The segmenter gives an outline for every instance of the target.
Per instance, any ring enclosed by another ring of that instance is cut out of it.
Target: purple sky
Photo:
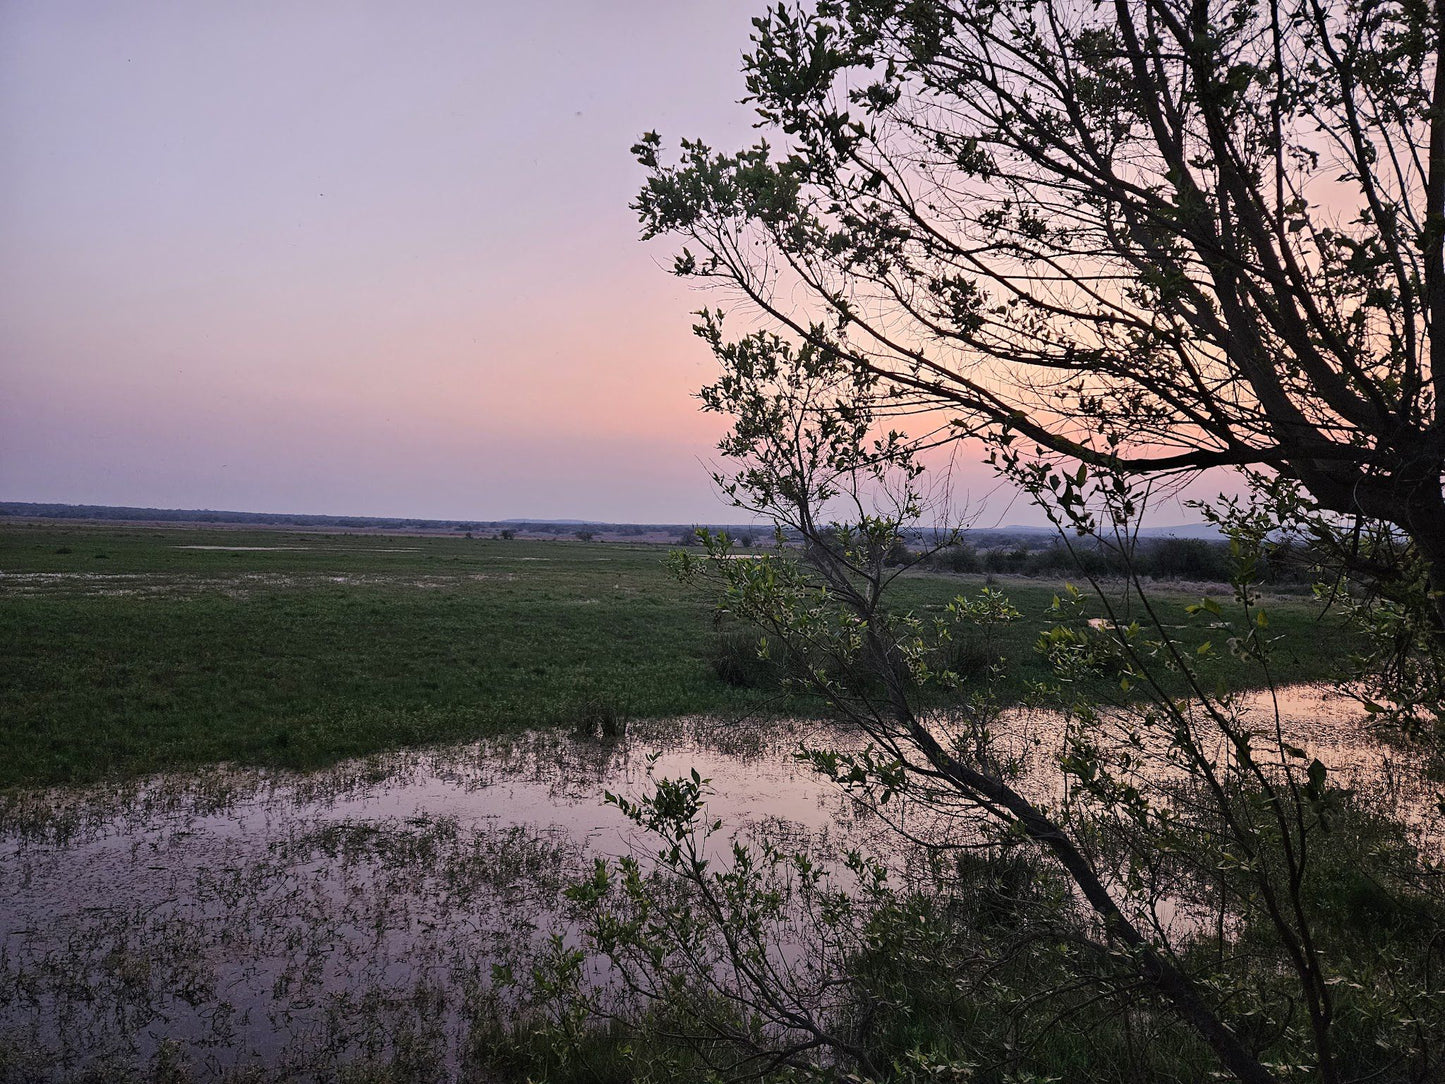
[[[627,150],[643,130],[703,138],[728,149],[754,139],[738,64],[759,0],[358,3],[0,1],[0,499],[449,518],[568,517],[623,521],[726,520],[704,468],[723,423],[699,414],[691,394],[713,374],[711,356],[689,333],[689,312],[714,298],[690,292],[661,269],[670,249],[640,244],[629,203],[643,177]],[[971,466],[956,475],[957,500],[993,488],[989,474]],[[1032,520],[1021,501],[1001,518]]]

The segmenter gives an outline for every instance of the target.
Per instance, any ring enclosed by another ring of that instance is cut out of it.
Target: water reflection
[[[544,732],[510,740],[368,758],[306,776],[219,769],[83,791],[32,792],[8,797],[0,812],[0,1079],[45,1079],[145,1065],[176,1056],[203,1076],[253,1068],[305,1077],[330,1074],[339,1063],[391,1058],[412,1042],[453,1067],[461,1060],[469,1013],[482,1003],[492,963],[518,956],[561,925],[558,894],[599,856],[647,849],[616,809],[601,802],[603,788],[635,795],[646,789],[648,772],[679,777],[695,767],[715,785],[708,815],[804,844],[857,844],[880,827],[790,755],[803,741],[836,745],[839,737],[812,723],[733,724],[687,719],[638,727],[624,743],[602,744]],[[1342,785],[1388,787],[1401,817],[1420,819],[1432,789],[1387,749],[1362,738],[1354,705],[1314,689],[1282,692],[1278,711],[1287,737],[1327,762]],[[1058,719],[1015,713],[1007,722],[1046,758],[1057,747]],[[1275,703],[1259,696],[1249,705],[1259,726],[1271,725]]]
[[[739,824],[766,820],[806,837],[849,822],[848,802],[787,756],[804,732],[797,726],[743,727],[686,719],[644,729],[618,745],[576,741],[557,734],[372,758],[303,777],[228,770],[159,778],[115,788],[16,796],[4,808],[0,854],[0,1078],[64,1077],[75,1069],[148,1064],[178,1043],[192,1067],[210,1075],[256,1065],[301,1075],[321,1072],[338,1061],[386,1055],[402,1032],[424,1023],[438,1033],[427,1040],[453,1060],[464,1036],[468,998],[494,961],[516,953],[556,926],[559,893],[599,855],[621,855],[639,847],[629,822],[600,799],[604,787],[638,794],[650,769],[663,777],[698,770],[719,780],[711,815]]]

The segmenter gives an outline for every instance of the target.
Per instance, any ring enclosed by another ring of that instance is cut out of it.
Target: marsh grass
[[[36,915],[19,941],[11,930],[0,963],[0,1080],[212,1079],[229,1074],[244,1080],[247,1061],[260,1065],[256,1079],[334,1079],[339,1071],[377,1080],[432,1080],[456,1073],[479,977],[499,954],[518,951],[546,925],[559,891],[580,870],[581,845],[564,831],[518,825],[460,825],[451,817],[416,816],[369,821],[301,819],[259,847],[187,830],[146,842],[138,861],[169,866],[147,893],[57,916]],[[178,848],[202,847],[200,861],[178,860]],[[123,862],[115,871],[123,885],[136,879]]]
[[[564,727],[499,737],[478,746],[380,753],[311,773],[222,769],[32,793],[2,821],[0,873],[10,893],[0,898],[0,1080],[363,1080],[382,1084],[441,1079],[635,1080],[706,1079],[707,1063],[730,1065],[738,1052],[677,1038],[696,1022],[624,1001],[597,1006],[592,984],[606,980],[595,959],[567,963],[580,942],[561,890],[585,877],[594,854],[653,854],[650,840],[634,840],[629,853],[599,793],[645,786],[651,751],[666,750],[665,775],[696,765],[718,782],[710,813],[787,851],[827,861],[860,844],[882,854],[877,823],[788,757],[801,741],[836,743],[842,738],[808,721],[639,720],[623,741],[576,741]],[[1068,894],[1020,849],[982,856],[965,849],[943,864],[897,856],[903,895],[850,965],[862,995],[845,1007],[855,1036],[904,1080],[968,1061],[978,1082],[1028,1079],[982,1068],[989,1061],[1047,1077],[1129,1082],[1201,1080],[1199,1054],[1162,1013],[1121,1011],[1071,990]],[[1316,897],[1353,951],[1380,960],[1376,992],[1349,993],[1362,1045],[1373,1043],[1381,1006],[1445,962],[1419,950],[1441,926],[1438,894],[1381,879],[1415,838],[1389,822],[1433,795],[1406,770],[1387,769],[1356,732],[1359,767],[1340,771],[1341,784],[1381,816],[1342,808]],[[1323,711],[1302,699],[1302,724],[1317,731]],[[1275,962],[1261,957],[1259,989],[1264,990]],[[494,963],[519,980],[498,984]]]
[[[759,884],[757,900],[779,907],[799,929],[815,924],[831,943],[855,945],[825,974],[846,996],[826,1020],[833,1033],[882,1069],[877,1082],[962,1081],[979,1084],[1085,1080],[1093,1084],[1189,1084],[1219,1077],[1210,1052],[1161,1000],[1143,994],[1121,957],[1100,945],[1091,918],[1057,868],[1033,847],[1016,839],[984,848],[962,848],[899,864],[912,873],[867,904],[851,927],[815,907],[793,881]],[[1316,840],[1308,906],[1338,979],[1335,1022],[1348,1078],[1401,1084],[1437,1080],[1445,1017],[1445,892],[1439,883],[1440,826],[1428,840],[1394,818],[1402,794],[1379,774],[1328,795],[1338,814],[1331,831]],[[731,1014],[732,999],[713,992],[695,998],[667,985],[668,998],[648,999],[584,987],[582,950],[562,960],[553,946],[537,955],[530,992],[473,1034],[483,1061],[511,1080],[730,1079],[745,1057],[791,1046],[793,1037],[750,1028]],[[1247,895],[1234,894],[1229,921],[1217,929],[1202,923],[1177,946],[1229,998],[1244,1035],[1273,1064],[1283,1065],[1297,1036],[1276,1024],[1293,1012],[1288,962]],[[820,1054],[808,1073],[762,1072],[758,1080],[855,1079],[848,1061]],[[624,903],[596,927],[610,945],[621,929],[624,947],[649,951],[648,937],[626,941],[631,912]],[[647,883],[644,926],[667,895],[667,885]],[[823,855],[806,840],[787,842],[771,834],[790,854]],[[1280,1072],[1281,1080],[1314,1079],[1310,1068]],[[778,991],[795,978],[786,968],[774,965]],[[727,925],[754,904],[751,899],[719,922]],[[726,963],[707,969],[705,956],[700,973],[727,974]],[[648,1066],[668,1067],[661,1076],[647,1077]],[[714,1037],[735,1034],[731,1048]]]
[[[740,629],[715,633],[712,606],[702,594],[677,583],[664,568],[665,546],[207,530],[0,525],[0,718],[0,789],[123,777],[223,762],[308,769],[386,749],[477,738],[537,726],[572,727],[588,701],[597,700],[632,721],[692,714],[821,713],[820,705],[803,698],[780,699],[771,663],[755,656],[756,638]],[[1349,642],[1340,626],[1294,600],[1273,602],[1270,618],[1295,653],[1275,660],[1277,681],[1326,678]],[[1058,584],[1020,580],[1003,584],[1026,619],[992,632],[986,647],[1009,660],[1000,693],[1007,699],[1049,673],[1033,649]],[[979,590],[979,577],[910,574],[898,586],[898,607],[937,617],[955,595]],[[1245,688],[1263,679],[1225,658],[1209,676]],[[1163,594],[1164,609],[1183,626],[1190,594]],[[1185,628],[1181,635],[1195,643],[1209,633]]]
[[[625,736],[627,725],[626,716],[615,703],[605,698],[596,696],[583,699],[570,713],[573,718],[571,732],[575,738],[585,741],[613,742]]]
[[[660,547],[179,531],[0,529],[0,711],[10,724],[0,733],[0,787],[82,781],[218,762],[309,768],[385,748],[471,738],[539,725],[571,725],[583,700],[606,701],[628,716],[665,717],[700,710],[750,710],[762,696],[717,682],[708,669],[701,635],[710,623],[710,607],[667,575]],[[312,548],[242,551],[179,549],[226,543]],[[83,565],[101,545],[111,556],[104,580]],[[59,539],[69,539],[70,554],[55,554]]]
[[[785,673],[777,662],[764,656],[762,638],[752,630],[737,625],[714,631],[709,659],[713,672],[722,683],[735,688],[778,690]]]
[[[747,742],[722,721],[693,718],[640,724],[636,742],[577,742],[562,728],[504,736],[481,745],[379,754],[312,773],[227,769],[30,792],[0,827],[0,1081],[261,1080],[496,1080],[475,1061],[479,1041],[510,1011],[509,994],[491,982],[492,965],[512,960],[523,970],[568,925],[559,908],[563,888],[584,875],[593,850],[614,854],[627,849],[626,822],[600,802],[602,788],[639,786],[655,749],[700,765],[744,747],[757,780],[740,804],[754,813],[770,802],[830,822],[818,796],[835,797],[816,779],[795,782],[784,751],[795,740],[789,727],[749,730]]]

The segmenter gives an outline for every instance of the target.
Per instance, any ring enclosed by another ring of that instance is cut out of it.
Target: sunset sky
[[[627,148],[648,128],[732,148],[754,139],[738,67],[757,3],[745,0],[363,3],[32,2],[0,2],[0,499],[446,518],[563,517],[621,521],[718,521],[731,515],[711,491],[706,466],[723,423],[700,415],[691,394],[713,374],[710,355],[689,333],[689,312],[710,301],[665,274],[668,246],[641,244],[629,202],[643,179]],[[988,472],[971,466],[956,478],[960,499],[992,488]]]

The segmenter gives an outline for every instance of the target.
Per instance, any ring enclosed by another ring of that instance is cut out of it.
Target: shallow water
[[[647,853],[649,845],[601,794],[606,789],[636,797],[647,789],[649,775],[678,778],[694,768],[714,782],[708,813],[726,824],[812,844],[866,844],[879,827],[844,795],[790,757],[801,741],[837,744],[821,724],[735,724],[689,719],[637,726],[625,742],[604,745],[549,731],[509,740],[367,758],[306,776],[219,769],[110,787],[15,795],[0,810],[0,1079],[62,1079],[81,1070],[144,1066],[173,1053],[203,1077],[253,1067],[305,1077],[329,1075],[339,1063],[391,1058],[406,1042],[425,1043],[446,1064],[458,1064],[469,1013],[483,996],[493,963],[522,957],[552,931],[564,934],[559,894],[600,856]],[[1377,787],[1386,780],[1404,818],[1428,800],[1430,788],[1360,734],[1354,706],[1311,690],[1285,690],[1279,710],[1289,738],[1329,763],[1339,784]],[[1011,736],[1027,735],[1045,758],[1058,737],[1057,719],[1015,712],[1007,721]],[[1254,698],[1257,724],[1269,724],[1269,702]]]
[[[594,857],[630,854],[640,846],[628,821],[602,800],[603,787],[634,794],[645,791],[647,773],[679,777],[695,767],[721,784],[709,804],[710,816],[805,834],[833,831],[850,820],[849,801],[786,756],[799,732],[785,725],[760,732],[686,720],[636,733],[628,743],[605,745],[555,734],[374,758],[304,777],[221,770],[90,792],[55,792],[11,801],[0,829],[0,1052],[0,1077],[62,1076],[83,1066],[148,1064],[166,1042],[177,1043],[193,1068],[208,1076],[253,1065],[307,1075],[337,1060],[386,1054],[398,1031],[429,1019],[443,1033],[430,1038],[453,1058],[465,1030],[458,1008],[494,961],[520,953],[556,927],[561,888],[588,870]],[[431,998],[445,1010],[417,1013],[417,997]]]

